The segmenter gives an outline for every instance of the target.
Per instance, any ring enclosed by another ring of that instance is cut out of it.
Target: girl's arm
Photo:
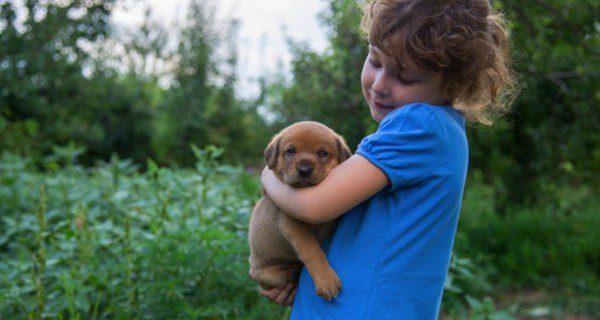
[[[261,176],[262,185],[266,192],[279,208],[286,213],[299,220],[312,224],[322,223],[336,218],[381,190],[389,184],[388,179],[384,172],[365,158],[359,155],[355,155],[330,171],[326,178],[318,185],[302,188],[294,188],[280,181],[269,168],[265,168]]]

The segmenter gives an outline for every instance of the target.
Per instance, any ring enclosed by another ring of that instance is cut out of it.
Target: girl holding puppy
[[[465,121],[489,123],[492,116],[508,106],[513,81],[508,60],[508,36],[502,18],[491,9],[488,0],[375,0],[364,6],[363,29],[368,34],[369,48],[361,76],[362,91],[371,115],[379,124],[378,131],[364,138],[351,158],[332,170],[319,185],[296,190],[278,180],[268,168],[263,171],[262,181],[265,191],[282,210],[297,219],[309,223],[321,223],[341,216],[337,229],[325,248],[330,263],[342,282],[342,290],[336,299],[327,301],[317,296],[309,275],[303,269],[297,288],[292,284],[260,293],[277,303],[293,305],[291,319],[437,319],[439,311],[460,209],[468,162],[468,148],[465,132]]]

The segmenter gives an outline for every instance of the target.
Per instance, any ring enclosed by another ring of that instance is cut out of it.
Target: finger
[[[290,294],[286,302],[286,305],[291,306],[292,306],[296,295],[297,289],[298,288],[294,288]]]
[[[274,287],[270,289],[265,289],[261,287],[259,287],[259,294],[265,297],[274,302],[279,296],[286,288],[287,284],[279,287]]]
[[[267,298],[272,301],[276,298],[278,294],[280,289],[278,288],[274,288],[267,290],[261,287],[259,287],[259,294],[262,296]]]
[[[291,283],[289,283],[285,285],[285,287],[279,293],[274,300],[276,303],[281,304],[286,304],[287,301],[290,295],[292,290],[294,289],[294,285]]]

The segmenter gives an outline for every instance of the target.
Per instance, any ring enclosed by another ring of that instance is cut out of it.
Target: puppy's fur
[[[341,288],[341,281],[329,264],[319,244],[333,232],[337,220],[317,225],[310,225],[295,219],[281,212],[266,193],[256,205],[252,214],[249,231],[250,257],[250,276],[266,289],[280,286],[289,282],[296,282],[303,263],[312,277],[318,295],[329,300],[337,296]],[[351,152],[342,138],[326,126],[316,122],[304,121],[289,126],[274,137],[265,151],[265,159],[269,167],[280,180],[294,187],[302,187],[315,185],[322,181],[331,169],[351,156]]]

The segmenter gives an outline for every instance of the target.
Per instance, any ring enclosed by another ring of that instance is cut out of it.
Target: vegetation
[[[77,150],[56,155],[44,165],[52,169],[40,171],[29,159],[5,153],[0,162],[0,302],[0,314],[16,319],[41,318],[100,319],[194,318],[205,319],[282,319],[287,311],[258,296],[255,285],[248,277],[247,223],[253,205],[261,194],[257,179],[239,168],[220,164],[217,160],[223,150],[210,147],[206,149],[192,149],[197,160],[193,169],[176,169],[160,167],[150,160],[144,173],[130,160],[121,160],[116,157],[88,168],[77,165]],[[555,305],[556,313],[567,307],[583,313],[598,312],[598,251],[599,236],[593,230],[599,223],[595,210],[599,203],[581,204],[579,213],[520,211],[510,218],[494,215],[489,189],[480,188],[481,183],[474,180],[467,191],[459,235],[447,282],[443,307],[445,314],[459,318],[481,314],[510,320],[511,305],[501,310],[490,301],[494,289],[520,286],[565,286],[565,294],[587,297],[588,306]]]
[[[72,142],[86,147],[87,152],[82,157],[83,164],[92,164],[97,159],[108,160],[113,153],[141,164],[150,156],[160,163],[190,167],[194,162],[188,151],[191,142],[200,146],[219,145],[235,152],[228,155],[229,160],[256,160],[269,133],[265,133],[263,119],[256,113],[254,103],[237,100],[234,95],[236,55],[233,36],[237,27],[235,21],[215,21],[212,6],[204,0],[190,1],[187,18],[175,31],[179,38],[175,49],[169,49],[166,30],[152,21],[147,10],[147,23],[136,33],[128,37],[122,36],[119,30],[109,24],[109,16],[116,1],[102,0],[89,3],[84,1],[68,1],[64,4],[51,1],[26,1],[20,12],[25,18],[22,22],[17,17],[18,1],[3,2],[0,6],[0,107],[0,131],[5,138],[0,141],[0,149],[9,150],[36,157],[51,154],[53,144],[63,145]],[[157,61],[173,66],[170,70],[162,70],[151,63]],[[172,80],[164,88],[159,82],[167,78]],[[225,52],[224,58],[215,54],[218,48]],[[123,58],[113,52],[125,51]]]
[[[5,155],[1,162],[0,210],[2,214],[0,228],[0,316],[18,319],[65,318],[74,319],[193,318],[260,319],[263,314],[282,314],[282,310],[258,296],[254,284],[247,275],[248,248],[245,240],[249,213],[261,191],[256,180],[238,168],[216,165],[214,159],[222,152],[214,147],[204,150],[196,150],[197,163],[194,169],[176,170],[160,168],[150,160],[147,172],[141,174],[133,162],[116,158],[88,169],[75,164],[71,159],[60,158],[56,164],[62,162],[70,164],[58,169],[42,172],[34,169],[29,159]]]
[[[247,171],[261,165],[261,152],[273,133],[292,122],[309,119],[323,122],[344,135],[352,147],[376,128],[364,104],[358,80],[367,47],[358,30],[360,13],[354,0],[333,0],[321,17],[331,45],[325,52],[315,52],[306,44],[291,40],[292,76],[287,82],[283,76],[261,80],[263,90],[257,99],[239,99],[234,89],[237,82],[236,21],[215,19],[214,4],[207,0],[191,0],[187,17],[169,32],[146,13],[145,23],[138,29],[125,32],[109,22],[113,8],[123,0],[69,1],[10,0],[0,2],[0,319],[137,319],[156,318],[243,319],[283,319],[288,311],[259,297],[248,276],[246,234],[248,214],[260,193],[258,179]],[[570,315],[592,318],[600,314],[600,239],[596,230],[600,225],[600,120],[595,107],[600,103],[599,2],[592,0],[538,0],[531,2],[500,0],[492,3],[508,17],[513,43],[515,68],[522,89],[511,113],[491,127],[469,126],[470,169],[450,273],[445,288],[442,319],[565,318]]]

